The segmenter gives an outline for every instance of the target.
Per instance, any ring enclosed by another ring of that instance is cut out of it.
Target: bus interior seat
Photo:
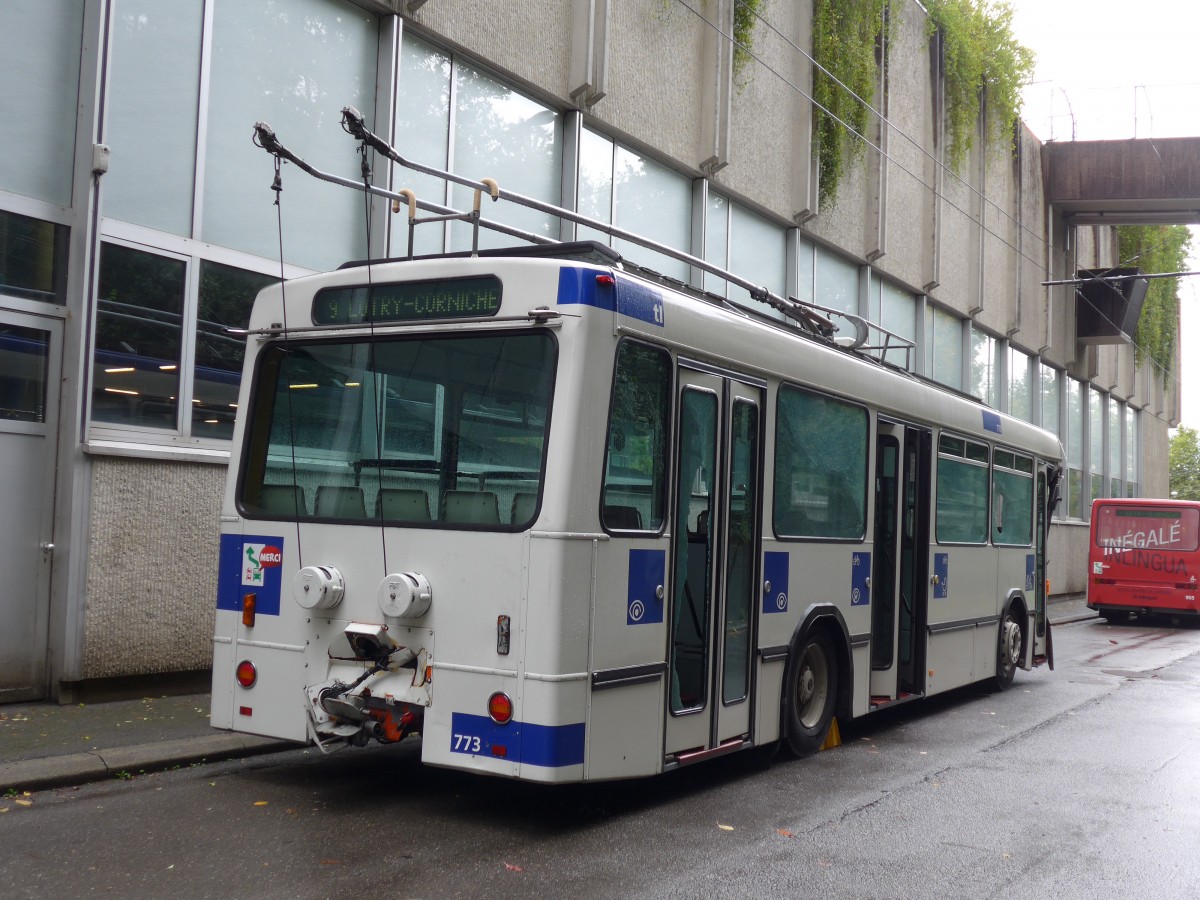
[[[315,504],[315,515],[323,517],[365,519],[366,515],[364,498],[361,488],[346,486],[322,485],[317,488]]]
[[[377,497],[376,510],[377,516],[388,521],[415,522],[425,522],[431,519],[428,497],[425,491],[420,489],[381,488]]]
[[[263,512],[284,515],[307,515],[307,510],[303,489],[300,485],[288,484],[263,484],[260,490],[258,509]]]
[[[642,530],[642,523],[639,510],[634,506],[606,505],[603,510],[604,516],[604,523],[608,528],[618,530]]]
[[[537,493],[519,492],[514,494],[511,513],[511,524],[517,525],[524,524],[532,520],[536,510],[537,502]]]
[[[449,490],[445,496],[443,520],[449,523],[491,525],[499,525],[498,501],[495,493],[458,490]]]

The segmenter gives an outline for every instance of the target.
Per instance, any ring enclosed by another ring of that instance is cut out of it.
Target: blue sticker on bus
[[[949,553],[934,553],[934,574],[936,577],[935,585],[933,593],[934,599],[944,599],[948,597],[948,567]]]
[[[616,312],[661,327],[665,325],[665,314],[662,293],[654,287],[618,277],[616,285]]]
[[[852,556],[852,573],[851,596],[850,600],[851,606],[862,606],[870,604],[870,590],[869,581],[871,569],[871,554],[864,552],[854,552]]]
[[[1035,591],[1035,554],[1028,554],[1026,557],[1026,572],[1025,585],[1024,589],[1027,591]]]
[[[499,759],[522,764],[549,767],[562,767],[582,764],[584,760],[585,726],[582,722],[565,725],[549,726],[522,722],[514,720],[502,725],[485,716],[453,712],[451,725],[450,752]]]
[[[999,434],[1002,434],[1002,425],[1000,417],[997,413],[986,410],[982,410],[983,429]]]
[[[243,598],[249,594],[255,594],[255,612],[261,615],[279,615],[280,605],[284,539],[280,536],[269,536],[222,534],[220,538],[217,601],[217,609],[241,612],[243,605]]]
[[[665,325],[665,310],[662,292],[656,288],[619,275],[599,270],[564,266],[559,271],[557,305],[583,305],[616,312],[661,327]],[[607,279],[607,283],[598,282],[597,278]]]
[[[665,550],[630,549],[629,554],[628,588],[627,595],[627,625],[658,623],[664,622],[664,603],[659,591],[665,584]]]
[[[768,551],[764,553],[764,583],[762,599],[762,613],[787,613],[788,605],[789,575],[789,552]]]

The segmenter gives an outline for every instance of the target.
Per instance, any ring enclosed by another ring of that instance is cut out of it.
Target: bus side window
[[[936,492],[936,538],[939,543],[986,543],[989,529],[988,520],[988,474],[989,452],[987,445],[942,433],[939,439]]]
[[[602,489],[601,524],[608,531],[660,531],[664,520],[669,416],[671,389],[671,360],[667,351],[630,340],[622,340],[617,350],[608,427],[604,478]]]
[[[862,407],[832,398],[785,386],[779,390],[777,402],[773,520],[774,533],[781,536],[858,540],[863,538],[866,508],[868,415]]]

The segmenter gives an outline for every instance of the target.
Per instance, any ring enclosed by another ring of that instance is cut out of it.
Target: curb
[[[164,741],[153,743],[0,764],[0,791],[21,790],[29,791],[71,786],[118,777],[123,773],[135,774],[156,772],[175,767],[247,757],[296,748],[300,745],[293,742],[229,733],[220,733],[207,736]]]

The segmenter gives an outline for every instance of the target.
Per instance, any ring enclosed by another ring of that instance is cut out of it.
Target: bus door
[[[751,668],[758,561],[760,557],[761,413],[763,388],[710,371],[700,371],[681,363],[679,382],[675,504],[672,532],[672,576],[670,580],[668,672],[665,737],[665,756],[688,762],[725,746],[738,746],[751,735]]]
[[[879,419],[876,446],[874,545],[872,568],[871,678],[870,691],[873,706],[924,694],[924,640],[928,603],[929,496],[932,437],[928,429]]]

